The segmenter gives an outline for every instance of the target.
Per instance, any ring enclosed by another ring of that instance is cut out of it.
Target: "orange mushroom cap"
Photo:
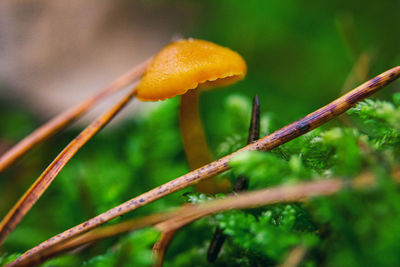
[[[207,88],[219,86],[226,86],[244,78],[247,69],[246,64],[242,57],[237,53],[229,49],[204,40],[190,39],[182,40],[169,44],[156,55],[137,87],[137,97],[144,101],[155,101],[173,97],[177,95],[185,94],[188,90],[197,88],[200,84],[202,88]]]

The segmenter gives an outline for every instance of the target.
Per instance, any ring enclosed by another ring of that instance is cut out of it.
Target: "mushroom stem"
[[[194,170],[212,161],[211,154],[209,150],[199,114],[198,100],[199,90],[190,90],[182,95],[179,112],[181,136],[183,141],[184,149],[190,170]],[[177,228],[176,230],[168,232],[163,232],[159,239],[153,247],[153,254],[156,262],[154,266],[159,267],[163,266],[164,257],[170,243],[178,230]],[[198,192],[214,194],[218,192],[218,187],[214,179],[206,180],[196,185],[196,189]]]
[[[199,90],[190,90],[181,96],[179,113],[180,123],[180,129],[187,161],[190,169],[194,170],[213,161],[209,150],[199,114],[198,101]],[[196,185],[196,190],[203,193],[214,194],[218,192],[218,187],[214,179],[210,179],[201,182]]]
[[[189,167],[192,171],[207,164],[212,161],[211,153],[210,153],[201,121],[199,113],[198,100],[199,102],[199,90],[194,89],[187,92],[181,96],[180,109],[179,108],[180,127],[184,148]],[[179,229],[169,232],[163,232],[153,248],[153,252],[156,262],[154,266],[159,267],[163,265],[163,260],[169,245],[178,230]],[[199,192],[211,194],[215,194],[221,191],[216,182],[216,178],[214,178],[200,182],[196,186],[196,190]]]

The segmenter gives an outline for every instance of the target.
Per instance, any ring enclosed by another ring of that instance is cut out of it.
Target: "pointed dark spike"
[[[260,129],[260,106],[258,96],[256,95],[253,100],[253,102],[251,118],[249,130],[248,140],[248,144],[249,144],[253,143],[259,139]]]
[[[253,99],[252,111],[249,130],[248,137],[248,144],[254,143],[259,139],[260,129],[260,106],[257,94]],[[227,236],[223,234],[223,230],[217,227],[213,235],[208,251],[207,255],[207,259],[210,263],[215,262]],[[243,176],[239,176],[236,181],[232,191],[237,192],[243,191],[248,189],[249,181],[247,177]]]
[[[242,176],[238,176],[237,178],[234,186],[233,189],[234,192],[240,192],[248,189],[249,183],[249,179],[246,177]]]
[[[252,112],[251,117],[249,130],[248,137],[248,144],[254,143],[255,142],[259,139],[260,131],[260,106],[258,96],[256,95],[253,100]],[[249,182],[247,177],[241,176],[239,176],[236,181],[235,185],[234,186],[234,192],[238,192],[249,189],[248,188]]]
[[[222,229],[217,227],[213,235],[207,255],[207,260],[210,262],[215,262],[221,249],[224,242],[227,236],[224,234]]]

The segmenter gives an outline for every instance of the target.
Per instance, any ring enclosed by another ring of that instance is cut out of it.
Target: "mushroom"
[[[155,57],[137,87],[137,96],[140,100],[147,101],[156,101],[171,98],[177,95],[181,95],[180,112],[180,128],[182,136],[184,148],[189,166],[192,170],[200,167],[212,161],[199,115],[198,106],[198,98],[200,90],[230,85],[244,78],[247,68],[246,64],[242,57],[237,53],[229,49],[204,40],[192,39],[183,39],[170,44],[161,50]],[[218,186],[214,180],[207,180],[196,185],[196,189],[200,192],[214,194],[221,191],[220,190],[223,185]]]

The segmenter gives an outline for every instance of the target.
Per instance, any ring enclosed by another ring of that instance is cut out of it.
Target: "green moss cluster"
[[[269,152],[246,152],[238,154],[230,163],[232,169],[223,175],[234,181],[239,174],[250,178],[250,190],[285,184],[335,177],[350,179],[364,172],[374,173],[378,180],[378,187],[361,191],[345,190],[334,196],[316,198],[305,203],[283,203],[245,211],[233,211],[219,214],[199,220],[180,230],[166,254],[165,266],[200,266],[208,266],[205,255],[214,229],[219,226],[228,237],[215,265],[220,266],[272,266],[283,261],[294,247],[303,246],[307,252],[302,262],[303,266],[367,266],[395,266],[400,264],[398,255],[400,240],[400,196],[392,176],[394,169],[399,168],[400,138],[400,107],[399,94],[394,94],[393,101],[367,100],[359,104],[342,117],[343,124],[338,120],[313,131]],[[177,125],[177,100],[170,100],[154,107],[148,112],[112,131],[102,133],[86,146],[62,172],[48,192],[5,243],[7,254],[3,253],[0,262],[6,262],[20,253],[53,234],[61,231],[147,190],[163,183],[188,171],[185,163]],[[66,255],[49,261],[43,266],[69,266],[83,264],[87,266],[146,266],[152,263],[151,248],[159,235],[154,229],[145,229],[97,243],[79,253]],[[225,100],[228,117],[225,122],[230,125],[228,137],[222,138],[220,144],[215,150],[218,155],[230,153],[245,144],[250,106],[250,99],[235,94]],[[169,196],[115,221],[119,221],[133,216],[137,217],[187,203],[202,203],[215,198],[207,195],[195,193],[193,189],[188,189]],[[278,124],[276,115],[264,113],[261,120],[262,134],[271,133]],[[44,215],[52,220],[44,222],[45,227],[38,227]],[[226,197],[222,194],[215,197]]]

